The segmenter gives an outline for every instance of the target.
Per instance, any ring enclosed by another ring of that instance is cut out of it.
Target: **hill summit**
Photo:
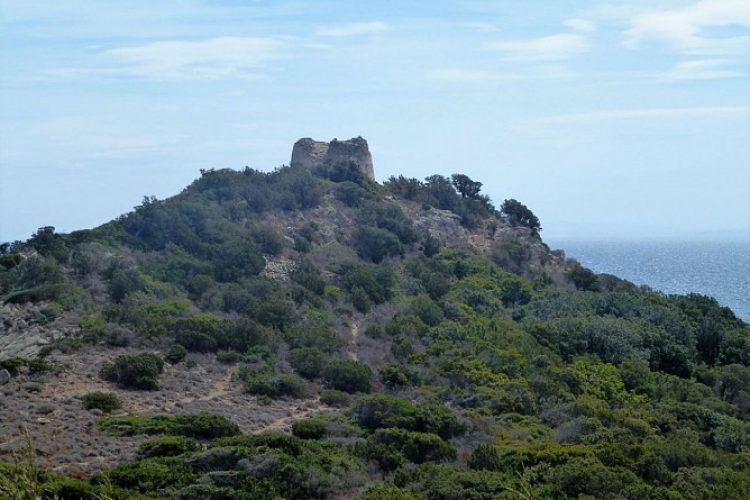
[[[0,498],[364,499],[669,499],[750,499],[750,327],[713,299],[698,295],[666,296],[609,275],[597,275],[544,244],[540,219],[522,202],[510,198],[497,205],[482,192],[482,183],[460,173],[418,179],[400,176],[376,183],[365,139],[325,142],[302,139],[295,144],[291,164],[268,171],[208,169],[177,195],[162,200],[146,196],[134,210],[96,228],[62,234],[45,225],[28,239],[0,246]]]

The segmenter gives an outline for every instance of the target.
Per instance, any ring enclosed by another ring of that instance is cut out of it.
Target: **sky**
[[[394,174],[420,178],[433,174],[464,173],[484,184],[483,190],[498,204],[513,197],[528,205],[541,220],[545,239],[750,238],[750,4],[747,0],[623,1],[523,0],[343,1],[131,0],[127,2],[67,0],[0,0],[0,242],[26,238],[40,226],[52,225],[62,232],[94,227],[132,209],[148,194],[163,198],[177,193],[207,168],[256,168],[267,171],[289,162],[292,145],[300,136],[325,140],[363,136],[369,141],[379,182]]]

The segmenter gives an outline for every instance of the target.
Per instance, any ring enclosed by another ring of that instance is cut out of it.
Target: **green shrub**
[[[309,253],[312,249],[312,243],[308,240],[304,238],[298,237],[294,237],[294,243],[293,247],[295,251],[302,253]]]
[[[242,369],[240,376],[245,381],[245,390],[249,393],[258,396],[264,396],[276,399],[287,396],[294,398],[301,399],[307,397],[308,393],[305,381],[296,375],[290,374],[283,374],[279,375],[260,370]]]
[[[361,392],[369,392],[373,373],[367,365],[357,361],[349,360],[334,360],[326,365],[323,372],[323,378],[327,386],[330,388],[350,393]]]
[[[342,282],[346,290],[352,293],[355,288],[361,288],[366,293],[369,300],[376,304],[380,304],[389,300],[392,296],[392,289],[396,281],[396,277],[392,270],[385,266],[377,266],[347,263],[340,266],[338,271],[341,276]]]
[[[425,402],[415,405],[402,398],[380,394],[374,394],[361,397],[357,401],[352,410],[352,415],[357,423],[363,428],[374,430],[381,428],[396,428],[436,434],[446,439],[463,432],[463,427],[451,410],[443,404],[438,402]]]
[[[387,230],[376,227],[364,226],[357,230],[354,235],[354,247],[357,253],[361,258],[369,260],[377,264],[381,262],[385,257],[392,256],[403,256],[406,250],[396,235]]]
[[[320,396],[320,401],[325,404],[332,407],[341,408],[346,407],[351,403],[351,398],[348,393],[341,391],[328,389],[321,391]]]
[[[405,386],[410,383],[410,374],[407,368],[399,364],[389,364],[384,366],[379,370],[380,379],[383,383],[383,384],[392,389],[398,387]]]
[[[324,420],[319,418],[311,418],[294,422],[292,426],[292,434],[302,439],[321,439],[326,434],[326,424]]]
[[[386,429],[378,429],[367,441],[365,448],[365,455],[378,461],[384,470],[391,470],[393,466],[408,461],[415,463],[436,462],[455,459],[457,450],[435,434],[416,432],[398,428],[388,428]]]
[[[129,463],[122,464],[104,473],[102,479],[107,481],[116,486],[140,493],[179,489],[187,486],[196,481],[202,473],[188,464],[183,457],[175,456],[173,457],[152,457]]]
[[[337,184],[334,195],[336,199],[342,202],[349,207],[354,207],[358,206],[367,200],[372,198],[372,193],[353,182],[349,181],[345,181]]]
[[[99,421],[99,425],[102,430],[113,435],[124,436],[161,434],[185,436],[201,439],[212,439],[233,436],[240,434],[239,427],[222,415],[201,412],[190,414],[182,414],[174,416],[156,416],[152,417],[132,416],[118,416],[104,417]]]
[[[79,326],[81,338],[83,341],[91,343],[96,343],[102,340],[107,333],[107,323],[100,315],[89,315],[81,318],[79,322]]]
[[[200,449],[199,446],[193,439],[183,436],[164,436],[145,441],[139,447],[138,452],[138,456],[142,458],[175,456]]]
[[[292,281],[302,286],[318,295],[324,295],[326,284],[321,275],[321,271],[308,259],[303,259],[297,263],[294,269],[290,274],[290,277]]]
[[[264,254],[275,255],[279,255],[283,249],[285,242],[284,237],[279,234],[272,228],[265,226],[261,226],[251,230],[251,235],[255,243]]]
[[[149,353],[123,355],[116,357],[113,364],[107,363],[102,367],[101,375],[107,380],[117,383],[120,387],[128,389],[158,390],[158,376],[163,372],[163,361],[159,356]]]
[[[314,348],[326,353],[330,353],[343,344],[342,339],[331,329],[329,325],[320,323],[313,323],[309,324],[301,324],[289,329],[285,333],[285,337],[291,348]]]
[[[358,425],[366,429],[373,430],[385,427],[402,427],[413,430],[416,426],[417,411],[415,406],[405,399],[393,396],[389,396],[382,394],[374,394],[359,398],[356,402],[352,410],[352,414]]]
[[[97,391],[95,392],[91,392],[86,394],[81,397],[83,404],[86,409],[98,409],[107,413],[122,408],[122,402],[116,394],[109,392],[103,392]]]
[[[365,335],[372,338],[377,339],[386,338],[386,332],[385,327],[379,324],[371,324],[366,327],[365,331]]]
[[[391,483],[381,483],[370,487],[365,494],[364,500],[418,500],[417,496],[409,490],[398,487]]]
[[[468,466],[472,469],[479,470],[501,471],[503,466],[500,454],[494,446],[486,443],[482,443],[473,451],[468,461]]]
[[[302,376],[308,379],[313,379],[318,378],[321,374],[328,357],[325,353],[316,348],[310,347],[291,349],[290,354],[290,362],[293,368]]]
[[[369,312],[372,306],[371,302],[366,292],[363,288],[357,286],[352,289],[350,293],[350,297],[352,304],[356,310],[362,313],[366,313]]]
[[[432,257],[437,254],[438,254],[441,248],[441,244],[439,239],[434,237],[430,234],[427,234],[423,241],[422,250],[426,257]]]
[[[587,291],[599,291],[600,287],[597,275],[592,271],[575,262],[571,270],[569,271],[568,276],[571,281],[577,289]]]
[[[412,313],[428,326],[436,326],[443,320],[444,316],[442,309],[431,299],[427,295],[422,295],[414,299],[411,308]]]
[[[233,364],[238,362],[241,358],[240,354],[234,351],[224,351],[226,352],[221,352],[216,355],[217,361],[224,364]]]
[[[27,364],[28,368],[30,374],[36,374],[41,373],[52,372],[61,370],[61,367],[52,364],[43,358],[38,357],[27,360]]]
[[[164,359],[171,364],[176,364],[184,360],[186,356],[188,351],[183,345],[179,344],[172,344],[167,350],[164,356]]]
[[[26,367],[28,362],[26,359],[18,357],[13,357],[0,360],[0,368],[5,369],[12,375],[18,375],[21,367]]]

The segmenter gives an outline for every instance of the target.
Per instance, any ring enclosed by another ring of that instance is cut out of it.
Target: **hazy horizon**
[[[461,172],[484,183],[484,190],[497,204],[514,197],[529,206],[541,220],[545,239],[595,238],[648,239],[731,239],[739,232],[750,236],[750,4],[741,0],[573,1],[538,4],[468,0],[386,3],[202,0],[127,3],[29,2],[0,0],[0,55],[3,60],[0,133],[0,241],[27,239],[39,226],[52,225],[63,231],[94,227],[130,210],[146,195],[173,196],[199,175],[200,168],[256,168],[267,171],[288,162],[294,140],[309,136],[324,140],[362,135],[370,143],[378,182],[399,174],[414,177]]]

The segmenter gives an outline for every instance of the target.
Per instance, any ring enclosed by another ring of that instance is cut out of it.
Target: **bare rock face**
[[[64,315],[54,321],[50,322],[45,318],[44,310],[47,304],[41,303],[37,304],[8,304],[0,305],[0,359],[15,357],[31,358],[37,355],[44,346],[60,338],[71,335],[77,330],[77,321]]]
[[[367,141],[362,136],[347,140],[341,141],[334,139],[329,143],[321,141],[316,141],[310,138],[303,138],[294,143],[290,165],[297,165],[307,168],[313,168],[322,164],[354,163],[358,169],[370,179],[374,181],[374,170],[372,158]]]

